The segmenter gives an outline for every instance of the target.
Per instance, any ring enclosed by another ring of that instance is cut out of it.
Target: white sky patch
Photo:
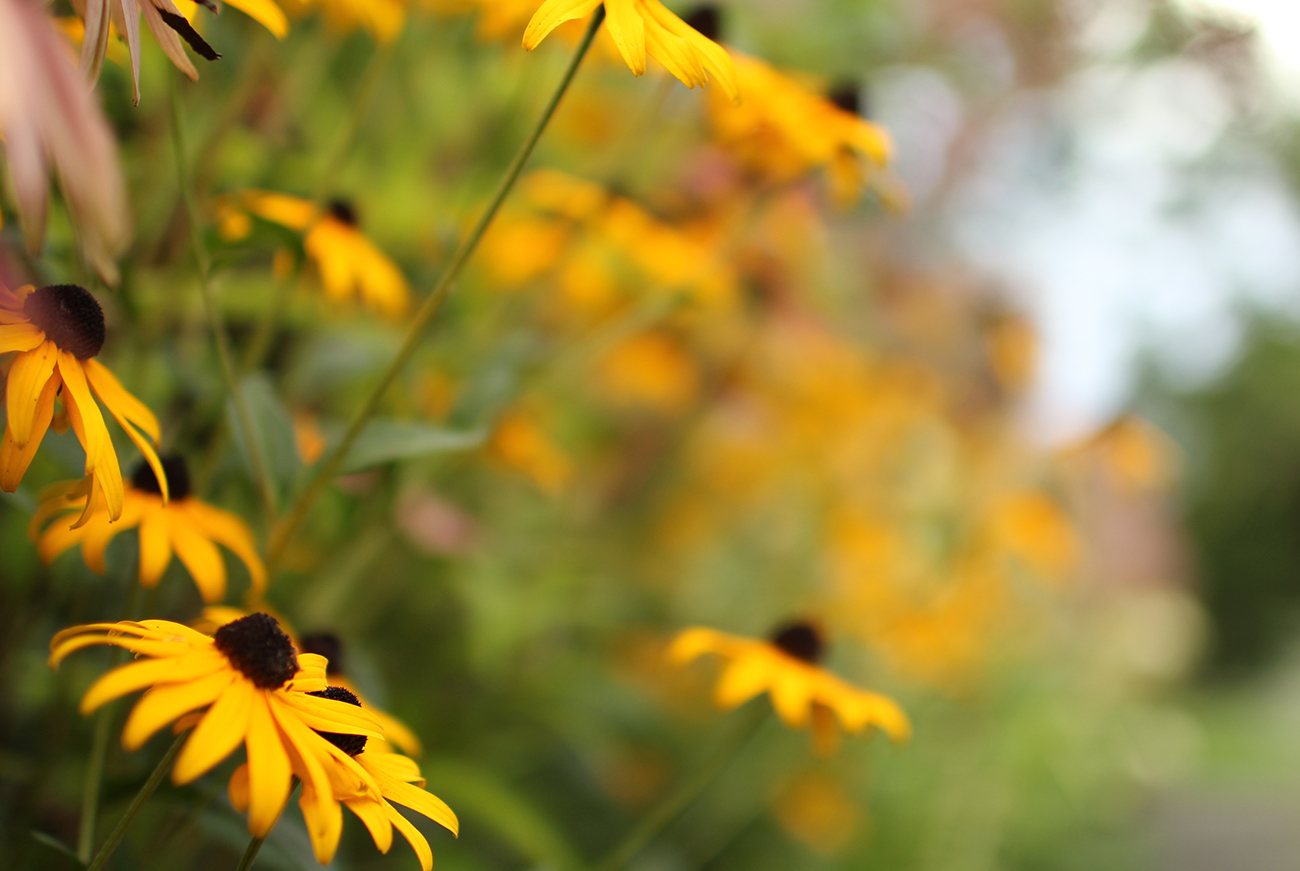
[[[1300,0],[1179,0],[1180,5],[1196,14],[1223,15],[1253,25],[1259,35],[1264,52],[1264,58],[1274,77],[1281,97],[1292,106],[1300,106]]]

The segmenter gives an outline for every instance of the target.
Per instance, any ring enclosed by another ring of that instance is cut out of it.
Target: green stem
[[[253,837],[248,844],[239,864],[235,871],[248,871],[251,867],[265,839],[263,838]]]
[[[429,323],[439,309],[520,175],[573,79],[604,18],[604,6],[597,9],[560,82],[545,106],[536,124],[516,154],[483,213],[456,251],[438,283],[414,316],[398,351],[350,422],[341,440],[317,467],[308,484],[273,534],[268,548],[267,567],[272,570],[279,562],[292,537],[326,484],[334,478],[362,429],[376,411],[386,391],[412,357]]]
[[[618,871],[632,860],[691,805],[749,742],[767,720],[768,706],[754,705],[749,717],[692,776],[666,797],[641,820],[616,847],[592,867],[591,871]]]
[[[175,75],[171,77],[171,106],[173,139],[179,186],[190,229],[191,243],[198,270],[205,311],[214,340],[222,373],[235,410],[235,415],[244,440],[258,489],[268,518],[273,518],[276,513],[276,501],[247,402],[239,385],[226,333],[216,301],[211,279],[210,261],[202,237],[202,232],[194,194],[187,169],[186,152],[179,91]]]
[[[93,850],[99,799],[112,729],[117,707],[116,703],[108,703],[97,713],[91,751],[83,784],[82,807],[79,828],[76,855],[83,865],[89,862]],[[125,620],[139,619],[142,594],[142,588],[129,571],[127,581],[131,586],[125,613]],[[123,663],[127,653],[124,649],[114,648],[112,660],[115,667]]]
[[[183,745],[186,735],[182,734],[176,737],[173,743],[134,798],[124,814],[94,858],[86,871],[101,871],[106,865],[139,811],[170,770]]]

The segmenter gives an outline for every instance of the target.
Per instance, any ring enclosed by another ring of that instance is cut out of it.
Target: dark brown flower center
[[[354,227],[358,225],[359,219],[355,206],[351,201],[340,198],[335,198],[328,203],[328,211],[331,216],[347,226]]]
[[[367,740],[367,736],[361,735],[317,731],[318,734],[350,756],[355,756],[363,751]],[[343,702],[360,707],[361,703],[355,694],[344,688],[335,686],[328,686],[325,690],[308,693],[311,695]]]
[[[834,86],[827,95],[827,99],[843,111],[856,115],[861,115],[863,110],[861,87],[856,81],[841,81]]]
[[[160,457],[160,461],[169,487],[169,495],[172,500],[183,500],[191,494],[191,482],[186,463],[183,457],[177,453]],[[160,485],[152,468],[148,463],[140,461],[133,471],[131,478],[132,485],[135,489],[161,496]]]
[[[60,348],[83,360],[96,356],[102,348],[106,332],[103,311],[96,299],[85,289],[77,285],[54,285],[41,288],[28,295],[24,302],[23,313]]]
[[[255,613],[222,626],[213,635],[215,646],[232,664],[258,687],[267,690],[279,688],[289,681],[298,670],[297,658],[290,638],[280,627],[274,618],[264,613]]]
[[[804,622],[792,622],[781,625],[770,637],[771,643],[787,655],[811,664],[819,663],[824,653],[824,642],[819,631],[811,624]]]
[[[690,11],[683,19],[686,24],[708,39],[715,42],[719,41],[721,32],[721,15],[719,9],[712,5],[702,5]]]
[[[326,672],[328,676],[340,675],[344,674],[342,647],[342,642],[337,636],[331,633],[316,633],[300,637],[300,652],[320,655],[325,657],[328,661]]]

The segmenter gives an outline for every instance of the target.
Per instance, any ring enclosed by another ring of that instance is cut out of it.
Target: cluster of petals
[[[895,741],[905,741],[911,734],[910,722],[900,707],[890,698],[851,685],[815,664],[797,658],[771,642],[732,635],[706,627],[691,627],[679,633],[670,646],[669,657],[679,663],[687,663],[709,653],[729,660],[715,688],[715,700],[721,708],[734,708],[764,692],[769,693],[776,713],[792,729],[809,725],[817,706],[833,711],[846,733],[859,733],[872,726],[879,727]]]
[[[70,285],[47,287],[38,291],[29,285],[12,292],[0,285],[0,354],[15,353],[6,378],[6,405],[8,419],[0,451],[0,490],[15,491],[50,426],[56,423],[56,399],[61,398],[65,415],[56,425],[70,424],[86,453],[85,474],[91,485],[77,525],[85,524],[102,505],[111,519],[117,520],[123,513],[124,487],[116,452],[96,399],[100,400],[139,449],[161,482],[166,480],[154,446],[161,436],[158,421],[149,409],[125,389],[109,369],[94,359],[103,340],[102,312],[86,290]],[[81,309],[71,324],[60,322],[67,314],[67,306]],[[57,339],[47,331],[57,328],[62,337]]]
[[[248,760],[233,773],[227,788],[233,804],[248,815],[249,833],[265,838],[288,802],[296,776],[302,783],[301,806],[316,857],[323,865],[331,861],[341,837],[344,804],[363,821],[381,851],[389,849],[394,827],[410,841],[425,871],[432,867],[432,855],[425,837],[388,802],[395,802],[430,817],[455,833],[459,824],[445,803],[415,785],[424,783],[414,762],[391,753],[366,751],[351,756],[328,738],[383,739],[377,720],[361,707],[324,695],[329,688],[326,657],[296,653],[272,617],[256,613],[220,629],[213,638],[184,625],[162,620],[88,624],[59,632],[51,642],[51,667],[79,649],[106,644],[129,650],[140,658],[106,673],[91,685],[81,702],[82,714],[89,714],[111,700],[146,689],[127,717],[122,734],[123,747],[134,751],[169,723],[178,732],[191,727],[172,769],[172,781],[185,785],[206,773],[244,744]],[[253,657],[271,654],[271,663],[252,662],[240,651],[232,652],[229,639],[242,637]]]
[[[657,0],[604,0],[605,27],[623,59],[636,76],[645,75],[648,55],[657,60],[674,76],[691,88],[714,81],[732,102],[740,102],[741,90],[734,64],[725,49],[696,31]],[[588,17],[602,5],[602,0],[546,0],[536,11],[524,32],[523,47],[532,51],[557,27],[564,22]]]

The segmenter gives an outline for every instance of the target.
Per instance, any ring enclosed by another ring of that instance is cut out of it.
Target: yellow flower
[[[683,412],[694,401],[699,389],[699,375],[695,363],[676,340],[662,330],[651,330],[632,336],[610,351],[601,362],[598,375],[602,389],[616,403],[670,414]]]
[[[85,488],[82,483],[55,485],[32,518],[29,528],[43,560],[48,563],[79,543],[86,563],[95,573],[104,574],[104,550],[118,533],[139,526],[139,582],[148,589],[157,585],[175,553],[188,570],[206,602],[220,602],[226,592],[226,567],[216,544],[224,545],[242,560],[250,575],[253,598],[259,598],[266,584],[266,574],[250,530],[240,517],[191,496],[188,470],[181,456],[172,456],[161,459],[171,498],[164,502],[158,478],[147,464],[138,465],[125,492],[123,513],[117,522],[111,522],[105,509],[96,510],[85,524],[71,529],[60,522],[48,522],[59,514],[84,508]]]
[[[398,266],[359,230],[355,207],[343,200],[331,201],[324,213],[319,213],[312,201],[284,194],[261,191],[245,191],[239,198],[239,206],[256,216],[303,234],[304,251],[317,265],[326,296],[337,303],[358,296],[374,310],[385,316],[395,318],[404,314],[409,305],[410,287]],[[251,225],[234,204],[225,202],[219,212],[219,230],[228,241],[237,241],[251,233]]]
[[[327,778],[328,800],[321,802],[319,781],[303,778],[303,792],[300,801],[317,860],[328,865],[337,850],[342,827],[339,803],[345,805],[364,822],[380,852],[387,853],[391,846],[394,826],[403,834],[417,854],[423,871],[430,871],[434,860],[427,840],[390,802],[401,805],[428,817],[458,835],[458,819],[442,800],[420,788],[425,783],[415,762],[397,754],[367,748],[367,736],[348,732],[319,731],[326,744],[317,742],[315,763],[323,769]],[[241,811],[249,804],[251,779],[246,765],[237,770],[230,780],[229,793],[232,804]],[[311,694],[331,700],[360,707],[360,702],[354,693],[336,684]],[[298,762],[305,769],[310,761],[304,758]]]
[[[725,50],[682,21],[657,0],[605,0],[604,5],[606,14],[605,27],[627,65],[637,77],[645,74],[647,53],[661,63],[690,89],[714,80],[733,103],[740,102],[740,89],[735,66]],[[532,52],[560,23],[589,16],[602,5],[602,0],[547,0],[536,10],[525,31],[522,47]]]
[[[887,132],[858,115],[852,90],[837,94],[838,101],[827,98],[759,59],[735,52],[734,61],[746,101],[738,106],[719,99],[710,100],[710,119],[718,140],[740,159],[778,181],[789,181],[820,167],[828,172],[836,199],[845,204],[858,200],[866,184],[876,181],[882,196],[891,202],[901,195],[882,173],[891,156],[892,144]]]
[[[85,473],[90,483],[86,505],[76,525],[84,525],[101,505],[105,505],[110,519],[117,520],[123,513],[123,485],[117,456],[96,399],[103,403],[144,456],[163,485],[162,499],[167,499],[165,479],[157,454],[144,435],[156,443],[160,436],[158,421],[150,410],[124,389],[115,376],[95,359],[105,340],[105,324],[102,310],[91,293],[76,285],[47,286],[36,291],[29,285],[12,292],[0,285],[0,354],[17,352],[6,377],[6,402],[8,420],[0,450],[0,489],[14,493],[54,418],[56,398],[61,397],[70,423],[86,453]]]
[[[291,0],[287,5],[293,14],[302,14],[314,8],[319,8],[328,25],[335,30],[348,33],[362,27],[368,30],[379,43],[389,43],[399,35],[405,23],[406,0]]]
[[[527,476],[546,494],[556,496],[568,487],[574,473],[573,464],[561,448],[552,441],[535,415],[523,410],[513,410],[503,415],[491,437],[488,446],[489,455],[502,464]]]
[[[768,641],[739,637],[704,627],[693,627],[680,632],[670,646],[669,655],[676,662],[687,663],[709,652],[729,660],[714,691],[718,706],[731,709],[766,691],[777,713],[790,728],[801,728],[812,722],[819,738],[834,727],[825,712],[833,712],[846,733],[859,733],[873,725],[883,729],[895,742],[908,739],[912,727],[903,711],[890,698],[852,686],[817,665],[823,653],[823,641],[817,629],[808,623],[790,623],[779,628]]]
[[[113,699],[147,688],[123,726],[122,743],[127,750],[136,750],[159,730],[176,720],[196,723],[172,769],[172,779],[177,785],[188,783],[212,769],[243,743],[249,757],[243,775],[249,833],[265,838],[287,802],[295,774],[310,791],[314,820],[328,820],[331,807],[336,808],[328,774],[320,761],[323,741],[316,731],[380,737],[372,716],[343,702],[309,695],[326,690],[325,659],[311,654],[296,655],[290,640],[272,617],[259,612],[221,627],[212,638],[180,624],[160,620],[92,624],[74,627],[57,634],[52,641],[50,663],[53,668],[72,652],[94,645],[107,644],[125,648],[142,658],[102,675],[84,695],[79,709],[86,715]]]

